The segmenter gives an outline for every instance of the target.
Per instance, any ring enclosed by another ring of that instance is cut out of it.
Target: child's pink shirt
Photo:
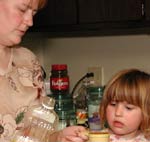
[[[110,137],[110,141],[108,142],[150,142],[150,140],[147,140],[144,136],[143,134],[140,134],[136,137],[131,139],[127,139],[125,138],[119,137],[113,134],[111,134]]]

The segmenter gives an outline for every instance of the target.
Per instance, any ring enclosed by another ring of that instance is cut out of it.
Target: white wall
[[[149,35],[115,36],[93,37],[70,38],[48,38],[50,39],[35,37],[31,35],[24,38],[23,44],[29,47],[39,58],[46,71],[48,76],[51,69],[51,64],[64,63],[68,65],[68,71],[69,73],[71,86],[73,86],[83,75],[87,73],[88,66],[104,66],[104,81],[105,83],[110,79],[113,74],[122,69],[129,68],[138,68],[143,69],[150,72],[150,37]]]

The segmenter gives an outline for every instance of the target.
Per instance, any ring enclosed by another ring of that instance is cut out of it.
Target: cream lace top
[[[11,56],[9,64],[7,70],[5,71],[0,70],[0,142],[10,142],[10,140],[15,131],[17,131],[22,125],[23,114],[29,106],[35,104],[39,102],[39,99],[41,95],[45,95],[43,89],[43,83],[41,67],[38,60],[34,54],[29,50],[25,48],[21,47],[16,47],[11,49]]]

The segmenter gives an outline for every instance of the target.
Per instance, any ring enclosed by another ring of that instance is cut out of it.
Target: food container
[[[88,136],[89,134],[89,141],[87,142],[109,142],[109,133],[107,132],[89,132]]]

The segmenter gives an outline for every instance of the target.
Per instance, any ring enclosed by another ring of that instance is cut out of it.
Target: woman
[[[32,52],[25,48],[17,46],[21,41],[23,36],[26,32],[33,24],[33,17],[37,12],[41,8],[46,4],[46,0],[0,0],[0,98],[1,96],[0,102],[1,106],[0,107],[0,142],[10,142],[13,134],[22,127],[22,120],[25,112],[27,108],[34,104],[38,104],[40,99],[44,94],[43,83],[41,67],[37,58]],[[83,127],[73,126],[65,129],[59,132],[57,132],[49,137],[50,141],[57,141],[68,142],[66,141],[82,142],[87,139],[85,136],[80,136],[77,134],[85,130]]]

